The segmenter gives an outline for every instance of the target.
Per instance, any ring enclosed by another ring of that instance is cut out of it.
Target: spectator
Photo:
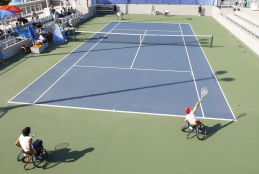
[[[61,11],[59,14],[60,17],[64,17],[62,10]]]
[[[43,30],[41,22],[38,22],[38,25],[37,25],[41,32]]]
[[[4,31],[0,29],[0,35],[1,37],[4,33]]]
[[[152,5],[151,10],[151,16],[153,12],[154,16],[156,14],[155,10],[154,5]]]
[[[164,17],[165,16],[169,15],[170,10],[167,8],[164,13]]]
[[[16,16],[17,21],[22,21],[23,23],[24,24],[28,22],[28,20],[24,18],[22,18],[20,13],[17,15]]]
[[[66,15],[70,15],[70,12],[68,7],[66,10]]]
[[[54,9],[54,6],[50,4],[49,7],[49,8]]]
[[[18,27],[19,29],[23,29],[21,28],[23,27],[21,23],[22,23],[20,20]]]
[[[35,17],[36,19],[37,15],[38,14],[36,14],[34,9],[32,9],[31,13],[31,17]]]
[[[66,0],[66,6],[70,6],[70,4],[68,0]]]
[[[34,19],[34,18],[33,16],[30,22],[33,26],[36,26],[37,24]]]
[[[63,0],[60,0],[60,5],[62,9],[63,7],[64,3],[63,5]]]
[[[15,28],[14,26],[15,31],[19,30],[19,26],[17,21],[15,26]]]
[[[72,17],[73,18],[75,18],[75,12],[73,10]]]
[[[122,16],[122,12],[120,11],[118,11],[117,15],[121,21],[122,18],[120,17]]]
[[[201,4],[198,8],[198,16],[201,16],[201,11],[202,9]]]
[[[236,11],[240,11],[240,8],[236,6],[238,5],[236,3],[233,7],[233,12]]]
[[[70,13],[71,15],[74,11],[72,7],[72,5],[70,9]]]
[[[117,12],[117,7],[115,3],[114,5],[114,14],[118,13]]]
[[[59,13],[57,12],[56,11],[54,17],[55,19],[59,18]]]

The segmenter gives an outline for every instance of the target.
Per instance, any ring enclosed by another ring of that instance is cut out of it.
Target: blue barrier
[[[97,3],[100,4],[180,4],[197,5],[213,5],[214,1],[215,0],[97,0]],[[93,0],[94,3],[95,0]]]

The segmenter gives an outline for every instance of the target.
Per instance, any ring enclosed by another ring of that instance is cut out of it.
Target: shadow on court
[[[16,67],[30,58],[37,58],[44,55],[40,55],[29,53],[31,54],[25,54],[19,53],[14,56],[13,56],[9,59],[9,63],[7,64],[1,64],[0,69],[0,75],[2,75]],[[59,49],[60,47],[64,48],[67,43],[51,43],[51,47],[50,45],[44,52],[45,53],[50,53],[54,50]],[[68,53],[59,53],[55,55],[57,55],[64,54],[68,54],[71,52],[66,52]],[[50,54],[48,54],[44,56],[50,56]],[[54,55],[56,54],[52,54]]]
[[[79,151],[68,148],[69,144],[70,143],[63,143],[56,145],[56,146],[54,151],[48,151],[48,162],[44,169],[49,169],[54,167],[60,164],[61,163],[67,163],[74,162],[85,156],[85,154],[86,154],[93,151],[94,149],[93,147],[84,149],[84,150]]]
[[[117,93],[127,92],[131,91],[147,89],[151,88],[155,88],[160,87],[174,85],[185,83],[193,83],[193,80],[188,80],[186,81],[176,82],[172,83],[162,84],[150,86],[141,87],[137,88],[127,89],[123,90],[113,91],[101,93],[87,95],[74,97],[65,98],[61,99],[45,101],[40,102],[36,102],[36,104],[43,104],[56,102],[72,100],[85,98],[89,97],[93,97],[105,95]],[[214,76],[211,77],[199,79],[196,79],[196,81],[200,81],[204,80],[215,79]]]
[[[220,81],[228,81],[226,82],[231,81],[236,80],[233,78],[219,78],[218,76],[222,75],[227,73],[227,71],[216,71],[215,74],[219,82]]]
[[[228,123],[223,125],[219,124],[217,124],[212,127],[205,126],[206,128],[206,136],[205,140],[211,137],[217,133],[217,132],[226,127],[230,125],[236,121],[232,121]],[[239,119],[246,116],[247,114],[248,113],[243,113],[239,115],[236,119]]]
[[[7,111],[11,111],[10,110],[22,107],[28,106],[30,105],[18,105],[14,106],[9,106],[0,108],[0,119],[9,112]]]

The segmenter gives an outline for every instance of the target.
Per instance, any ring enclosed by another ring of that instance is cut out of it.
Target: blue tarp
[[[213,5],[214,1],[215,0],[97,0],[97,3],[100,4],[133,4],[181,4],[198,5]],[[93,1],[94,3],[94,0]]]
[[[6,10],[0,10],[0,18],[3,18],[12,16],[16,15],[16,14],[10,11]]]
[[[36,34],[35,34],[33,29],[30,25],[29,23],[28,26],[28,35],[30,40],[34,40],[38,38],[37,37]]]
[[[18,35],[21,37],[29,38],[27,37],[29,37],[28,34],[28,29],[19,29],[21,30],[17,30]]]

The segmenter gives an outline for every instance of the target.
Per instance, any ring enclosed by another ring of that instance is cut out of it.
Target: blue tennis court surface
[[[200,98],[200,89],[205,86],[209,88],[209,92],[203,99],[202,105],[198,109],[196,113],[197,117],[212,119],[236,120],[230,108],[204,53],[198,43],[196,37],[187,37],[183,35],[195,35],[189,24],[163,23],[111,22],[99,32],[143,34],[142,40],[142,44],[129,44],[130,40],[122,36],[116,38],[114,34],[109,34],[104,37],[93,36],[92,39],[99,39],[97,43],[91,42],[85,42],[36,80],[8,102],[15,103],[74,108],[134,113],[153,114],[169,116],[185,116],[184,109],[188,106],[193,107]],[[150,38],[147,34],[172,35],[179,35],[183,37],[157,37],[155,40],[165,44],[145,44],[154,41],[154,37]],[[122,41],[119,43],[109,43],[104,41],[107,39],[115,39]]]

